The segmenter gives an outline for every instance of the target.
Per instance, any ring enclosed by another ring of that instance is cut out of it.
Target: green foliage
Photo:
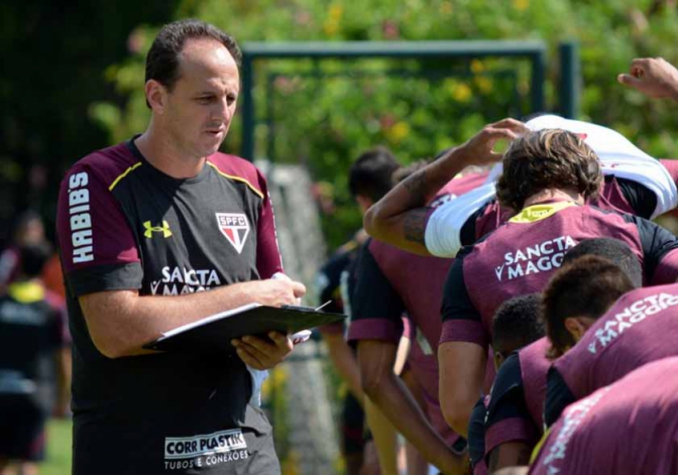
[[[657,0],[613,0],[606,2],[579,0],[514,0],[489,4],[470,0],[369,0],[358,4],[348,0],[184,0],[178,7],[176,17],[194,16],[214,23],[244,41],[519,39],[543,40],[549,47],[547,102],[549,110],[557,110],[559,72],[555,50],[561,41],[574,40],[580,42],[583,74],[582,118],[613,127],[656,156],[674,155],[678,117],[670,111],[672,104],[652,102],[617,84],[615,75],[626,71],[632,57],[661,55],[674,62],[678,59],[673,47],[678,39],[677,14],[674,2]],[[331,247],[341,244],[361,222],[346,189],[346,170],[354,158],[365,149],[380,143],[391,148],[404,163],[434,155],[442,149],[465,140],[483,124],[508,115],[519,116],[529,111],[529,68],[525,62],[499,59],[478,61],[355,60],[343,61],[277,60],[257,63],[255,97],[257,101],[256,156],[305,163],[335,201],[334,212],[323,224]],[[141,86],[143,56],[156,29],[142,26],[137,29],[140,47],[137,53],[107,71],[118,92],[129,95],[123,108],[100,103],[91,108],[92,116],[108,129],[114,141],[141,131],[147,117]],[[223,148],[239,151],[241,124],[237,119]]]

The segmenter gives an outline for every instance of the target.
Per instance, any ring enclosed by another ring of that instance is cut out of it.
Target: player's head
[[[349,169],[349,188],[352,195],[356,200],[363,211],[386,195],[393,186],[393,177],[394,173],[400,166],[394,155],[387,148],[380,146],[365,152],[359,156]]]
[[[199,158],[215,152],[226,136],[234,113],[240,86],[238,66],[241,56],[239,48],[234,38],[210,24],[197,20],[182,20],[165,25],[160,31],[149,50],[146,60],[146,84],[145,88],[147,104],[153,111],[154,126],[160,127],[167,141],[184,155]]]
[[[563,265],[567,264],[577,259],[586,255],[593,255],[608,259],[622,270],[636,288],[642,286],[643,276],[643,270],[640,261],[627,244],[617,239],[604,237],[599,238],[587,239],[582,241],[568,251],[563,258]]]
[[[39,276],[41,273],[47,261],[50,257],[50,247],[45,243],[39,244],[29,244],[19,247],[19,262],[20,270],[19,274],[21,279],[29,280]]]
[[[552,189],[566,190],[575,192],[585,199],[596,198],[602,182],[602,175],[598,158],[594,151],[576,134],[558,129],[548,129],[527,133],[513,141],[503,158],[503,172],[497,183],[497,196],[501,204],[516,211],[520,211],[529,197],[543,190]]]
[[[41,243],[45,241],[45,231],[43,222],[41,216],[36,212],[32,210],[28,210],[19,214],[14,224],[13,235],[14,244],[21,246],[24,245]]]
[[[582,337],[595,322],[599,318],[608,310],[617,299],[634,288],[633,283],[621,268],[608,259],[593,255],[584,255],[564,265],[552,278],[543,293],[543,310],[547,336],[551,344],[548,356],[554,359],[560,357]]]
[[[542,301],[541,294],[535,293],[516,297],[504,302],[495,313],[492,324],[493,334],[492,346],[494,351],[495,365],[497,369],[511,353],[531,343],[544,336],[544,327],[542,319]]]

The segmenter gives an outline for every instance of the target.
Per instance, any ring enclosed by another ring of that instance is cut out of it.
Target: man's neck
[[[135,144],[143,156],[153,167],[174,178],[181,179],[191,178],[197,176],[202,170],[205,164],[205,157],[199,158],[190,157],[184,152],[177,147],[166,137],[156,131],[151,123],[148,129],[140,136],[135,140]]]
[[[545,189],[531,196],[525,200],[523,208],[525,208],[529,206],[547,201],[571,201],[580,204],[584,204],[585,201],[582,195],[576,191],[571,189]]]

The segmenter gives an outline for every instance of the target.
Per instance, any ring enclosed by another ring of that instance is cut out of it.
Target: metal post
[[[574,119],[578,118],[580,114],[581,85],[581,68],[579,54],[579,45],[575,42],[567,42],[559,45],[560,74],[559,97],[560,114],[565,118]]]
[[[532,65],[530,91],[532,108],[532,113],[536,113],[545,111],[544,85],[545,71],[545,65],[546,61],[545,56],[545,51],[538,51],[532,55]]]
[[[243,95],[242,128],[242,134],[241,157],[251,161],[254,161],[254,149],[255,117],[255,113],[253,96],[254,82],[254,76],[253,59],[245,53],[242,60],[242,87]]]

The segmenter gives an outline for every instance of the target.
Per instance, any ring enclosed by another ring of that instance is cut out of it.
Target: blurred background
[[[564,112],[566,105],[577,117],[616,129],[654,157],[676,157],[678,117],[671,103],[648,100],[615,82],[634,57],[661,56],[675,64],[678,60],[677,0],[518,0],[496,1],[458,0],[273,0],[174,0],[59,2],[40,0],[0,2],[0,225],[0,247],[8,247],[17,215],[28,209],[37,211],[44,221],[47,238],[53,240],[57,189],[67,167],[91,151],[125,140],[145,129],[149,116],[143,97],[144,59],[151,42],[162,23],[191,16],[213,23],[236,37],[246,54],[282,42],[326,42],[361,41],[400,42],[442,40],[487,40],[534,41],[543,46],[544,81],[534,82],[534,64],[524,58],[503,56],[344,58],[263,58],[251,62],[251,114],[243,118],[243,100],[222,150],[258,161],[271,175],[288,273],[311,285],[315,271],[330,253],[352,237],[362,221],[348,190],[347,169],[360,152],[379,144],[389,147],[403,164],[436,155],[440,150],[465,140],[487,122],[534,113],[534,87],[543,87],[542,110]],[[329,460],[337,474],[343,470],[336,443],[336,401],[346,389],[324,358],[323,345],[314,344],[272,375],[266,390],[267,404],[275,426],[278,448],[286,474],[312,473]],[[70,423],[59,419],[50,426],[49,458],[42,473],[69,474]],[[309,428],[315,422],[300,419],[301,408],[292,386],[319,387],[304,403],[304,410],[317,405],[318,432],[302,435],[298,426]],[[570,42],[580,58],[564,72],[559,47]],[[563,76],[574,78],[574,96],[563,104]],[[319,454],[316,469],[303,465],[302,455]]]

